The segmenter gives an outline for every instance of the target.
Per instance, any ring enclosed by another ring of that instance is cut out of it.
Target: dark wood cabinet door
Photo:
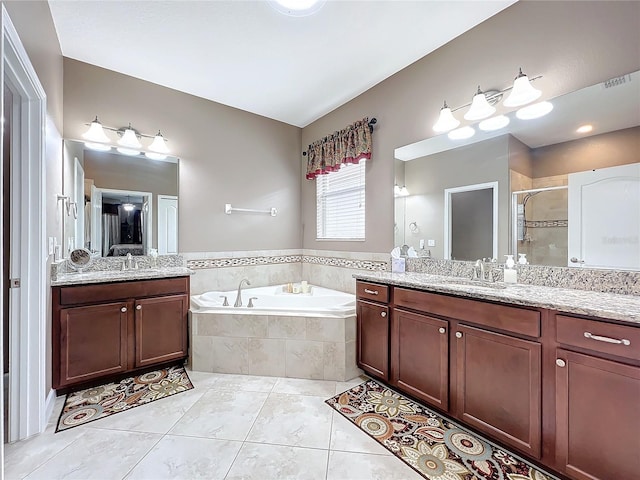
[[[384,380],[389,380],[389,308],[385,305],[366,302],[362,301],[357,301],[357,360],[358,366],[370,374]]]
[[[457,366],[457,416],[470,425],[491,435],[495,438],[520,450],[535,458],[540,458],[541,444],[541,344],[468,326],[459,325],[456,330]]]
[[[187,347],[188,349],[187,327],[188,295],[169,296],[135,300],[135,367],[141,367],[187,357]]]
[[[59,383],[52,385],[56,388],[87,381],[99,377],[123,372],[127,370],[127,328],[128,306],[125,302],[61,309],[59,314],[60,336],[59,376],[56,374],[54,365],[54,384],[58,376]]]
[[[434,406],[446,411],[448,407],[449,375],[449,358],[448,321],[395,309],[393,315],[391,338],[391,383],[406,392]]]
[[[581,480],[636,480],[640,474],[640,368],[573,352],[558,350],[556,365],[556,461],[570,477]]]

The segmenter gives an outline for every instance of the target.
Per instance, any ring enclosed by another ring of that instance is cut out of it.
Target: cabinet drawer
[[[114,301],[153,296],[188,293],[189,289],[189,277],[172,278],[125,282],[115,282],[104,284],[94,284],[64,287],[59,287],[59,304],[65,306]]]
[[[356,289],[357,297],[363,299],[374,300],[372,301],[387,303],[389,300],[389,287],[385,285],[357,281],[356,285]]]
[[[540,312],[523,308],[507,306],[431,293],[400,288],[394,288],[394,305],[465,321],[531,337],[540,337]]]
[[[558,343],[582,348],[635,360],[640,360],[640,328],[615,324],[576,317],[561,315],[556,315],[556,339]]]

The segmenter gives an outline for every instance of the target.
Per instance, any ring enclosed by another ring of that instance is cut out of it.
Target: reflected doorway
[[[444,258],[452,260],[465,260],[470,261],[483,258],[497,258],[498,216],[498,182],[488,182],[490,183],[477,184],[445,189],[445,235]]]

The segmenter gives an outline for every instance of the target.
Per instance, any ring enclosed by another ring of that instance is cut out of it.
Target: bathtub
[[[233,307],[237,291],[220,292],[212,291],[191,297],[190,320],[190,334],[191,338],[190,361],[192,370],[219,373],[242,374],[343,381],[350,380],[361,373],[356,364],[356,332],[355,295],[314,286],[308,294],[288,294],[279,286],[248,288],[242,290],[242,307]],[[252,308],[247,307],[250,297],[255,297]],[[224,296],[228,299],[229,306],[223,306]]]
[[[214,291],[192,296],[191,301],[192,311],[200,312],[238,314],[296,316],[320,316],[343,317],[355,315],[355,295],[316,286],[310,286],[310,292],[297,294],[285,293],[282,285],[276,286],[249,288],[242,289],[242,307],[233,307],[238,291],[218,292]],[[253,298],[253,308],[248,308],[249,298]],[[225,296],[229,306],[223,306]]]

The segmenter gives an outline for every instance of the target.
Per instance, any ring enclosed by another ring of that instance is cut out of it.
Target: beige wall
[[[116,127],[124,126],[129,122],[141,132],[152,134],[161,129],[173,154],[180,158],[179,213],[179,245],[182,252],[222,251],[299,248],[301,243],[300,226],[300,129],[292,126],[117,73],[70,59],[64,59],[64,137],[78,140],[86,129],[85,125],[97,114],[103,124]],[[224,214],[225,202],[241,208],[267,209],[275,206],[279,211],[277,217],[261,214]]]
[[[60,133],[63,128],[63,60],[48,3],[43,1],[24,2],[2,1],[28,55],[47,96],[47,107],[45,157],[46,185],[45,199],[46,203],[46,237],[56,237],[60,244],[62,241],[61,214],[56,201],[56,195],[62,192],[62,142]],[[51,317],[50,308],[44,307],[47,313],[46,342],[46,393],[51,387],[50,349],[51,345]],[[49,282],[47,274],[47,306],[51,304]],[[50,258],[47,262],[47,273],[49,270]]]
[[[373,157],[367,170],[367,240],[363,242],[319,242],[315,240],[315,184],[302,179],[303,222],[303,247],[334,250],[389,251],[393,244],[393,152],[395,148],[433,136],[432,126],[445,98],[451,106],[465,105],[479,82],[486,89],[507,87],[519,67],[531,75],[545,75],[535,85],[543,90],[543,98],[552,98],[640,68],[640,2],[592,2],[562,1],[550,2],[520,1],[466,33],[303,129],[301,142],[304,146],[367,115],[379,120],[373,135]]]

